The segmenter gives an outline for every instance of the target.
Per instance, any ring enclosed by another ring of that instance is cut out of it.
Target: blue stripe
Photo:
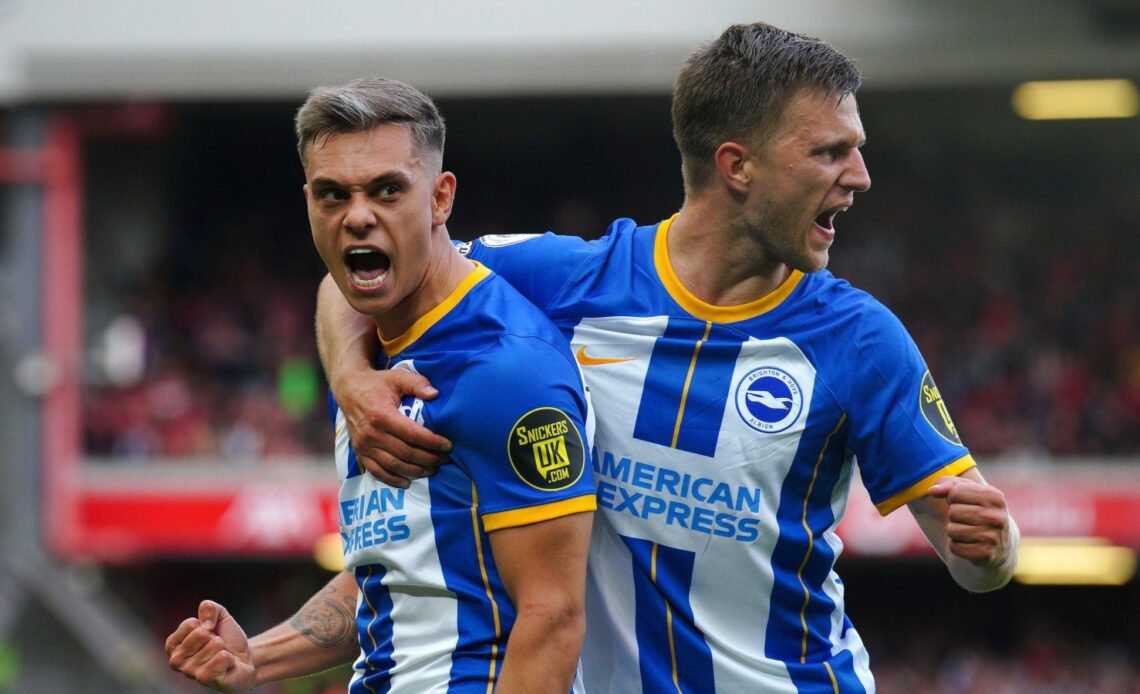
[[[692,608],[689,599],[696,553],[657,545],[656,582],[651,577],[654,543],[634,538],[621,537],[632,553],[636,610],[635,625],[638,646],[642,692],[683,692],[689,693],[710,690],[714,682],[711,651],[703,635],[694,625]],[[674,662],[677,669],[677,683],[673,679]],[[666,607],[671,606],[671,631],[669,627],[670,617]]]
[[[331,426],[335,432],[336,425],[336,415],[339,408],[334,399],[331,389],[327,391],[327,402]]]
[[[473,502],[470,478],[455,466],[443,466],[429,481],[432,521],[435,531],[435,542],[445,584],[457,597],[458,638],[452,656],[450,687],[486,687],[494,657],[496,679],[500,673],[508,637],[515,618],[515,611],[503,587],[492,556],[488,535],[473,524],[469,507]],[[498,610],[500,630],[496,641],[494,606],[488,598],[477,558],[476,531],[479,536],[484,564],[495,605]]]
[[[351,694],[384,694],[390,690],[390,671],[395,665],[393,658],[393,639],[392,602],[387,587],[381,583],[386,573],[382,565],[371,565],[356,568],[355,573],[357,582],[363,596],[357,614],[357,631],[364,658],[355,665],[365,673],[352,689]]]
[[[853,654],[844,649],[828,661],[831,671],[822,663],[787,663],[788,672],[799,694],[834,694],[837,687],[840,694],[864,694],[866,690],[855,673]],[[831,678],[835,679],[834,685]]]
[[[853,654],[845,649],[835,656],[830,663],[834,675],[839,686],[839,691],[844,694],[865,694],[866,690],[856,674]]]
[[[703,334],[704,326],[690,321],[670,319],[663,335],[655,341],[643,388],[634,429],[634,438],[669,447],[671,446],[675,420],[680,404],[685,375],[691,360],[695,343]]]
[[[707,340],[701,347],[688,392],[679,436],[676,447],[681,450],[708,456],[714,456],[732,383],[732,378],[742,345],[742,339],[739,333],[714,324]]]
[[[362,468],[358,463],[356,455],[350,444],[348,450],[346,480],[362,475]]]
[[[823,539],[822,532],[835,521],[830,505],[833,491],[843,467],[846,424],[832,436],[816,472],[822,449],[839,422],[841,413],[830,407],[821,412],[814,406],[809,412],[809,417],[794,460],[782,486],[777,518],[779,537],[772,555],[774,582],[770,603],[772,607],[767,625],[765,655],[788,663],[819,662],[830,657],[832,645],[830,641],[831,617],[836,605],[821,589],[830,574],[835,558],[832,549]],[[807,505],[807,522],[813,536],[812,549],[804,565],[809,539],[804,527],[804,500],[810,486],[811,492]],[[801,620],[801,610],[807,626],[806,655],[804,647],[804,624]],[[808,589],[808,602],[804,609],[804,586]]]
[[[686,397],[685,386],[698,342],[703,338],[708,324],[688,318],[671,318],[663,335],[656,340],[646,376],[634,429],[634,438],[672,448],[677,418],[684,395],[685,409],[676,448],[700,455],[714,456],[725,405],[731,385],[732,374],[742,344],[738,333],[716,326],[710,331],[709,342],[702,344]]]

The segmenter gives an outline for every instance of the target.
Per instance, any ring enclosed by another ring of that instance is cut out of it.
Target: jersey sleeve
[[[851,426],[848,444],[858,461],[863,482],[880,513],[884,515],[921,496],[941,476],[958,475],[976,464],[962,443],[945,404],[917,347],[899,320],[884,307],[875,303],[867,308],[857,331],[854,377],[848,410]]]
[[[549,232],[542,234],[490,235],[459,245],[460,250],[473,260],[483,264],[508,281],[516,290],[541,309],[546,309],[582,262],[587,259],[589,251],[588,242],[579,237],[558,235]]]
[[[587,402],[578,370],[566,352],[540,338],[506,335],[492,348],[469,359],[443,412],[454,446],[451,463],[462,466],[475,483],[478,511],[486,531],[530,524],[596,508],[593,478],[588,461],[590,443],[587,434]]]

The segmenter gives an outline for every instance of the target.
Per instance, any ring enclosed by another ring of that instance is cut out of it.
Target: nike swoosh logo
[[[634,358],[600,358],[592,357],[586,354],[586,346],[584,345],[579,347],[575,355],[579,364],[585,366],[601,365],[631,361]]]

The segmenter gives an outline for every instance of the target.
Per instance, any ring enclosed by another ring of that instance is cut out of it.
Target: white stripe
[[[602,516],[598,515],[595,519],[590,547],[591,553],[586,595],[587,613],[587,629],[581,656],[585,689],[589,693],[626,692],[641,692],[640,672],[637,661],[634,579],[630,551]],[[627,662],[620,656],[627,653],[632,654],[632,662]]]

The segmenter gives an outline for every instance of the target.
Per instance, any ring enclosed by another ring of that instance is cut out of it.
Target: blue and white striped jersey
[[[639,228],[630,220],[617,220],[600,241],[554,236],[487,237],[460,248],[493,268],[552,318],[569,341],[583,371],[597,419],[592,458],[600,506],[591,546],[587,633],[582,659],[584,681],[589,692],[870,692],[874,685],[865,648],[844,611],[843,584],[832,568],[843,545],[835,532],[845,509],[853,464],[884,515],[924,493],[938,475],[959,473],[975,464],[957,435],[918,350],[898,320],[876,300],[827,273],[794,273],[772,294],[742,306],[718,307],[704,303],[681,286],[670,264],[665,244],[670,222]]]
[[[382,344],[389,368],[408,369],[425,375],[441,393],[433,401],[405,398],[403,412],[453,441],[451,461],[430,478],[413,480],[407,491],[389,487],[362,471],[351,448],[342,412],[332,403],[336,434],[336,464],[340,481],[340,525],[347,567],[355,572],[359,588],[357,623],[361,652],[349,690],[352,694],[392,692],[490,692],[498,676],[516,613],[503,586],[488,541],[488,532],[596,509],[594,487],[587,466],[589,413],[579,371],[558,330],[504,281],[478,266],[442,304],[421,318],[403,336]]]

